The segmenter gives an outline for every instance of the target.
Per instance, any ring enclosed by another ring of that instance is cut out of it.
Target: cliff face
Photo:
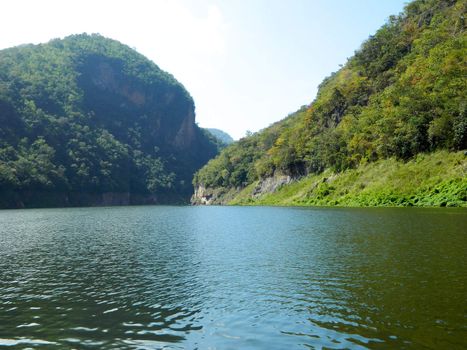
[[[80,75],[78,80],[79,86],[85,91],[84,102],[87,109],[95,112],[101,126],[105,128],[121,128],[121,124],[131,127],[136,121],[144,127],[143,134],[145,139],[157,144],[161,147],[175,148],[176,150],[183,151],[195,144],[196,139],[194,105],[191,98],[187,98],[187,92],[182,90],[181,86],[169,89],[164,89],[154,84],[148,84],[127,74],[124,69],[123,62],[105,56],[93,54],[85,57],[84,61],[78,68]],[[108,118],[109,108],[112,108],[112,118]]]
[[[77,35],[40,45],[28,45],[0,51],[0,165],[0,193],[3,197],[0,206],[6,207],[25,206],[41,206],[36,193],[49,193],[47,204],[58,205],[80,205],[150,203],[164,203],[188,201],[193,189],[191,183],[193,173],[217,153],[217,146],[195,124],[194,102],[186,89],[169,74],[161,70],[152,62],[123,44],[97,35]]]
[[[243,187],[239,187],[227,189],[223,188],[216,188],[206,187],[200,184],[195,187],[194,193],[191,199],[191,203],[194,205],[223,205],[227,204],[238,197],[240,193],[244,192],[246,196],[244,200],[252,200],[257,199],[269,194],[273,194],[284,186],[285,186],[290,184],[299,179],[286,175],[277,174],[260,180],[256,182],[246,192]]]

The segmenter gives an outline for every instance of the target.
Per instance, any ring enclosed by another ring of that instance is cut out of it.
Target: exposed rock
[[[195,205],[211,205],[213,201],[214,197],[213,193],[212,192],[207,190],[204,186],[199,186],[195,188],[194,195],[192,196],[191,203]]]
[[[226,189],[221,187],[215,188],[207,188],[202,185],[200,185],[195,188],[194,194],[191,199],[191,203],[194,205],[223,205],[229,203],[240,192],[245,188],[241,187]],[[258,197],[268,193],[272,193],[279,189],[281,186],[289,184],[297,179],[287,175],[274,175],[274,176],[263,179],[257,182],[251,193],[251,196]]]
[[[274,175],[274,176],[263,179],[259,181],[257,185],[254,189],[252,195],[258,197],[267,193],[272,193],[276,191],[281,186],[289,184],[294,180],[291,176],[287,175]]]
[[[192,110],[187,112],[187,116],[183,121],[174,139],[173,144],[177,149],[186,149],[191,145],[195,138],[195,131],[194,127],[195,123],[195,116]]]

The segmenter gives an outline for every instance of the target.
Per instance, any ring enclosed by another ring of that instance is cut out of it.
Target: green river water
[[[467,209],[360,209],[245,207],[149,207],[136,207],[22,210],[0,210],[0,348],[19,349],[467,349]]]

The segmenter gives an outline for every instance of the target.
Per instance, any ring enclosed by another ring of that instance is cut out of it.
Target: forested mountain
[[[182,85],[152,62],[123,44],[97,35],[81,34],[38,45],[25,45],[0,51],[0,207],[183,202],[188,200],[192,190],[192,174],[217,153],[217,147],[210,136],[195,125],[194,101]]]
[[[226,145],[230,144],[234,142],[234,139],[227,133],[219,129],[213,128],[206,128],[206,130],[219,140],[224,144]]]
[[[400,165],[421,153],[429,153],[440,149],[451,151],[467,149],[467,123],[466,110],[467,80],[465,20],[467,0],[417,0],[408,4],[402,14],[394,16],[363,44],[339,71],[332,74],[321,83],[316,99],[285,119],[228,147],[196,174],[194,181],[197,191],[193,199],[194,203],[226,203],[235,198],[240,190],[247,188],[249,192],[241,194],[252,201],[261,196],[261,190],[266,182],[274,178],[282,178],[273,189],[307,176],[330,171],[334,176],[347,170],[362,167],[366,164],[386,159],[396,159]],[[457,160],[460,164],[459,173],[451,179],[458,190],[457,202],[466,202],[466,160]],[[313,202],[315,184],[310,184],[311,188],[303,195]]]

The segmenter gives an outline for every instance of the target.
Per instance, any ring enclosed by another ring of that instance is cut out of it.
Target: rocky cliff
[[[170,74],[161,70],[158,66],[127,46],[99,35],[82,34],[39,45],[26,45],[0,51],[0,207],[57,205],[111,205],[115,204],[188,202],[193,189],[191,182],[193,173],[217,153],[217,145],[196,125],[193,99],[182,85]]]
[[[256,182],[246,190],[242,187],[237,187],[228,189],[220,188],[212,188],[201,185],[196,186],[194,193],[191,199],[191,203],[194,205],[223,205],[228,204],[237,197],[242,192],[249,198],[253,199],[260,198],[266,195],[275,193],[284,186],[288,185],[297,180],[289,175],[276,174],[274,175],[260,180]]]

